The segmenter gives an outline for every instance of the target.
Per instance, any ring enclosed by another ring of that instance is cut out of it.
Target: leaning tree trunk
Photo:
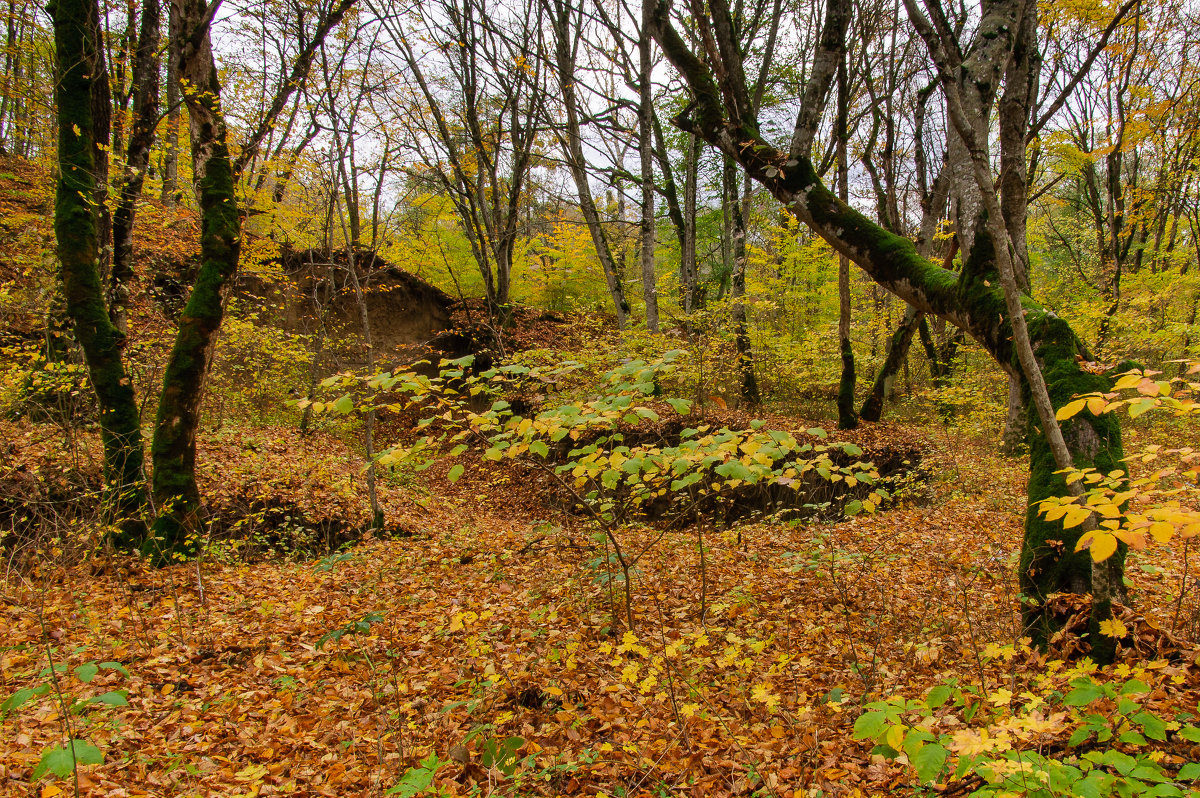
[[[576,187],[580,209],[601,265],[620,329],[625,328],[630,310],[618,272],[611,245],[595,203],[589,182],[584,151],[575,78],[575,51],[578,29],[572,20],[576,12],[571,3],[561,0],[552,4],[551,22],[554,38],[556,69],[565,115],[565,125],[558,135],[566,164]]]
[[[160,560],[190,555],[198,549],[200,531],[200,499],[195,474],[196,444],[203,384],[224,309],[224,289],[235,274],[239,256],[241,223],[236,202],[234,173],[228,149],[226,127],[220,101],[220,87],[206,24],[204,0],[186,0],[179,16],[183,31],[197,31],[181,45],[179,69],[181,84],[189,114],[195,187],[201,210],[201,265],[188,302],[178,320],[178,332],[164,376],[152,447],[154,469],[152,489],[159,514],[146,549]],[[172,31],[172,36],[180,36],[182,31]]]
[[[733,27],[731,10],[723,0],[709,0],[713,29],[721,39],[720,62],[715,68],[694,53],[670,21],[668,3],[659,2],[654,35],[687,84],[696,103],[674,120],[683,129],[698,134],[737,162],[837,251],[861,267],[871,278],[922,312],[940,317],[969,333],[1008,371],[1018,369],[1028,380],[1040,383],[1032,393],[1039,415],[1031,440],[1029,507],[1022,549],[1021,586],[1027,600],[1025,617],[1031,631],[1042,638],[1057,625],[1044,601],[1054,590],[1096,594],[1094,620],[1105,615],[1105,606],[1119,591],[1124,558],[1120,551],[1099,567],[1073,550],[1083,529],[1065,530],[1057,523],[1048,524],[1036,514],[1036,502],[1050,496],[1072,494],[1058,471],[1065,456],[1077,467],[1094,467],[1106,473],[1120,466],[1121,434],[1115,417],[1092,418],[1085,412],[1065,423],[1059,437],[1053,413],[1077,393],[1108,389],[1109,379],[1082,369],[1086,351],[1068,324],[1016,288],[1007,235],[997,234],[992,226],[1004,224],[994,196],[985,196],[990,223],[981,227],[996,243],[995,247],[981,237],[977,246],[962,245],[969,264],[959,274],[921,258],[912,241],[887,231],[836,197],[821,182],[805,147],[779,150],[760,135],[756,119],[744,102],[746,92],[739,54],[727,40]],[[1010,3],[997,3],[980,26],[985,48],[1011,34]],[[967,147],[976,185],[993,190],[983,146]],[[952,108],[956,131],[965,136],[960,106]],[[848,2],[830,2],[830,8],[848,14]]]
[[[101,54],[96,47],[99,13],[96,0],[57,0],[49,9],[53,17],[57,62],[55,96],[58,113],[58,153],[59,165],[54,222],[67,312],[73,323],[75,335],[84,352],[90,379],[99,403],[108,515],[122,531],[117,543],[127,544],[139,535],[144,507],[142,438],[134,390],[121,361],[122,335],[112,322],[104,301],[99,268],[101,246],[94,197],[99,152],[94,134],[91,98],[95,95],[94,82],[107,80]]]

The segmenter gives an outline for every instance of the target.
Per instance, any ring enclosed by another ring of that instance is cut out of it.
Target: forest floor
[[[217,544],[201,561],[153,570],[132,559],[95,554],[80,562],[19,568],[13,556],[0,580],[0,698],[46,683],[49,691],[0,716],[0,795],[73,794],[73,780],[30,779],[44,751],[74,737],[102,749],[105,762],[78,768],[78,791],[84,795],[379,795],[403,781],[401,794],[823,796],[910,793],[920,788],[911,768],[877,754],[852,733],[864,703],[891,695],[918,699],[947,679],[982,687],[978,700],[999,706],[1049,674],[1078,674],[1061,661],[1082,643],[1068,634],[1043,655],[1020,644],[1015,570],[1024,505],[1024,463],[994,456],[989,444],[939,429],[882,425],[860,435],[921,444],[931,483],[898,507],[836,523],[778,524],[659,533],[649,529],[620,532],[626,551],[640,551],[629,595],[635,627],[625,628],[624,585],[608,576],[604,546],[579,519],[547,506],[543,488],[514,469],[473,469],[452,485],[444,462],[383,492],[393,539],[371,540],[320,559],[271,558],[266,538],[257,553]],[[269,428],[253,434],[206,435],[201,451],[213,501],[254,505],[248,497],[292,496],[295,515],[361,513],[360,471],[335,441]],[[1178,600],[1187,562],[1177,544],[1131,556],[1131,634],[1118,675],[1138,674],[1156,690],[1151,701],[1168,715],[1197,707],[1200,677],[1191,645],[1200,609],[1193,589]],[[10,475],[35,473],[38,458],[65,461],[53,428],[6,421]],[[125,706],[76,703],[112,691],[127,691]],[[933,791],[951,795],[978,785],[944,776]]]
[[[0,419],[0,796],[365,796],[398,795],[821,796],[971,793],[980,778],[922,760],[930,782],[923,785],[906,752],[890,759],[870,736],[937,732],[956,761],[1014,750],[1054,753],[1104,750],[1096,735],[1068,745],[1080,722],[1117,725],[1120,751],[1145,752],[1172,774],[1200,756],[1183,734],[1137,714],[1150,744],[1122,718],[1141,710],[1178,724],[1200,713],[1199,586],[1183,539],[1130,556],[1130,610],[1122,610],[1120,662],[1101,673],[1084,660],[1079,615],[1047,652],[1032,651],[1021,639],[1016,570],[1025,501],[1025,461],[997,457],[993,441],[936,423],[870,425],[846,437],[868,451],[918,451],[925,478],[881,512],[836,522],[618,530],[619,545],[637,556],[629,584],[618,579],[605,538],[560,505],[545,478],[468,453],[462,478],[449,480],[450,460],[382,480],[387,535],[350,545],[367,515],[361,459],[334,434],[299,435],[296,429],[216,415],[199,438],[201,487],[212,522],[212,540],[200,560],[159,569],[104,552],[94,512],[99,441],[76,425]],[[43,296],[53,271],[49,178],[18,161],[0,161],[0,360],[20,370],[22,353],[39,346]],[[139,261],[170,275],[195,251],[195,219],[149,202],[139,225]],[[169,346],[170,320],[147,299],[134,307],[139,385],[154,383],[154,358]],[[1139,700],[1099,698],[1100,720],[1080,720],[1068,704],[1088,675],[1123,684]],[[872,701],[909,698],[902,725],[862,724]],[[37,772],[42,762],[61,768],[69,739],[81,765],[61,778]],[[822,420],[785,414],[767,417],[772,428],[803,431]],[[716,421],[745,426],[750,417],[724,411]],[[957,697],[937,707],[929,697],[949,686]],[[529,345],[570,329],[541,327]],[[147,273],[137,296],[154,296]]]

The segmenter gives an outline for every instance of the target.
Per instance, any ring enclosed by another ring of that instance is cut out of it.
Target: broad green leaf
[[[1192,781],[1200,778],[1200,763],[1189,762],[1180,769],[1178,775],[1178,779],[1182,781]]]
[[[530,443],[529,450],[533,453],[544,459],[549,455],[549,447],[544,441],[536,440]]]
[[[128,702],[124,691],[110,691],[89,699],[90,702],[103,704],[109,706],[128,706]]]
[[[881,711],[873,711],[862,714],[855,722],[853,732],[854,740],[877,740],[889,726],[886,713]]]
[[[446,478],[452,483],[456,483],[463,474],[465,469],[462,464],[455,464],[449,471]]]
[[[35,696],[35,691],[31,688],[21,688],[2,703],[0,703],[0,713],[8,713],[18,708],[27,702]]]
[[[1190,742],[1200,743],[1200,728],[1193,726],[1185,726],[1178,731],[1177,735]]]
[[[94,663],[89,662],[78,666],[74,670],[75,675],[81,682],[88,683],[93,680],[99,671],[99,667]]]
[[[1142,728],[1146,736],[1154,740],[1165,741],[1167,728],[1163,720],[1149,712],[1144,711],[1132,716],[1131,720],[1139,724]]]
[[[652,422],[657,422],[660,418],[658,414],[653,409],[646,407],[638,407],[635,411],[638,415]]]
[[[1142,681],[1137,679],[1129,679],[1121,688],[1121,695],[1136,695],[1146,693],[1150,691],[1150,687]]]
[[[37,766],[32,773],[32,780],[37,782],[47,771],[60,778],[65,779],[74,772],[76,764],[102,764],[104,760],[102,752],[89,742],[79,739],[72,739],[68,746],[56,747],[48,749],[44,752]]]
[[[910,761],[922,782],[926,783],[936,780],[944,767],[948,754],[947,749],[938,743],[928,743],[916,752],[915,756],[910,757]]]
[[[714,470],[718,475],[731,479],[738,479],[749,482],[753,481],[754,477],[744,464],[737,460],[732,460],[716,467]]]
[[[1085,706],[1105,695],[1104,688],[1086,677],[1073,682],[1074,689],[1070,691],[1064,699],[1064,703],[1069,706]]]
[[[928,692],[925,702],[930,709],[935,709],[943,705],[949,698],[952,692],[952,688],[948,685],[937,685]]]
[[[350,413],[354,410],[354,402],[351,396],[347,394],[339,398],[332,406],[332,410],[339,415],[346,415]]]

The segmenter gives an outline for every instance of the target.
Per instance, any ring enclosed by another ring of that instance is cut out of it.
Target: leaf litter
[[[91,681],[58,680],[69,701],[112,690],[127,690],[128,706],[83,709],[72,722],[105,753],[103,764],[79,767],[80,792],[90,795],[379,795],[432,762],[428,784],[448,795],[873,795],[915,790],[912,771],[880,756],[851,733],[863,703],[898,693],[917,696],[950,677],[978,684],[1003,700],[1043,674],[1079,640],[1067,634],[1046,655],[1011,647],[1019,638],[1015,569],[1023,507],[1022,464],[992,456],[977,445],[936,433],[924,440],[931,472],[942,475],[924,500],[837,523],[621,531],[623,547],[640,554],[632,575],[633,630],[623,627],[623,588],[585,523],[546,504],[546,486],[511,464],[471,463],[468,476],[450,485],[445,462],[428,470],[429,497],[391,487],[388,516],[411,537],[373,541],[315,560],[252,562],[230,556],[150,571],[131,559],[103,557],[22,577],[11,573],[3,590],[0,692],[6,696],[38,682],[50,652],[66,669],[96,662],[120,662],[129,673],[101,669]],[[1144,552],[1130,565],[1139,615],[1126,612],[1130,657],[1147,658],[1163,683],[1151,699],[1161,711],[1197,706],[1195,648],[1177,640],[1179,556],[1169,548]],[[9,714],[0,726],[0,792],[51,795],[70,784],[30,780],[44,749],[64,744],[59,704],[49,693]],[[342,515],[362,508],[315,480],[295,481],[282,468],[276,487],[310,509],[329,501]],[[288,458],[287,447],[216,445],[217,458]],[[220,489],[232,496],[258,482],[231,466]],[[869,435],[911,440],[912,430],[883,425]]]

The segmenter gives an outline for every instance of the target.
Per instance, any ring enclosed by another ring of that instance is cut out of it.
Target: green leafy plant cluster
[[[4,719],[23,706],[38,699],[52,695],[65,712],[62,716],[66,741],[63,745],[46,747],[31,775],[34,782],[49,773],[63,780],[72,775],[79,764],[103,764],[104,758],[102,750],[90,741],[77,737],[76,725],[70,721],[70,716],[80,716],[93,708],[105,708],[128,706],[127,691],[113,690],[67,701],[62,689],[61,680],[66,677],[68,665],[52,662],[39,673],[40,683],[19,689],[0,704],[0,721]],[[101,671],[114,671],[128,677],[128,670],[118,661],[99,662],[86,662],[71,669],[75,679],[82,684],[91,683]]]
[[[512,363],[471,374],[472,357],[447,362],[437,379],[415,373],[385,374],[367,380],[367,388],[386,400],[377,405],[400,411],[420,407],[430,434],[415,446],[384,451],[378,462],[390,466],[408,461],[415,453],[446,445],[454,457],[479,447],[487,461],[517,460],[541,469],[552,476],[581,509],[605,525],[632,523],[648,518],[689,518],[693,513],[723,509],[741,501],[759,507],[782,506],[799,494],[811,510],[827,508],[836,494],[846,496],[839,509],[848,514],[874,510],[890,497],[873,465],[861,459],[863,451],[853,443],[825,443],[826,431],[815,427],[806,431],[811,440],[802,441],[790,432],[767,429],[764,421],[752,421],[748,430],[717,428],[690,414],[691,400],[661,396],[660,383],[674,370],[679,351],[671,351],[654,361],[630,360],[604,375],[593,398],[565,402],[534,412],[518,413],[506,396],[528,393],[530,384],[548,394],[558,380],[577,371],[580,365],[569,361],[548,370]],[[347,414],[363,408],[350,393],[311,404],[315,411]],[[357,380],[346,374],[324,382],[327,390],[353,386]],[[682,427],[663,415],[696,418],[696,426]],[[452,481],[461,477],[466,467],[457,463],[448,474]]]
[[[935,686],[921,700],[895,696],[869,703],[854,724],[854,738],[875,743],[874,753],[906,762],[922,784],[955,781],[972,788],[970,794],[984,796],[1081,796],[1085,798],[1200,795],[1191,783],[1200,777],[1200,764],[1178,754],[1200,740],[1195,714],[1163,718],[1147,703],[1153,692],[1148,671],[1119,666],[1111,679],[1095,675],[1095,666],[1086,661],[1081,667],[1040,678],[1031,688],[1016,695],[1009,689],[986,690],[977,685],[962,685],[953,680]]]

